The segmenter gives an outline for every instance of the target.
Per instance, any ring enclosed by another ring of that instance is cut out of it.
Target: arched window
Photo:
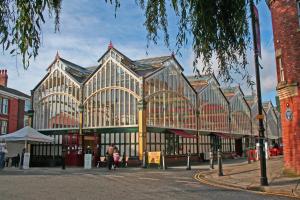
[[[240,93],[239,93],[230,99],[231,117],[231,130],[233,134],[251,135],[251,125],[250,112],[249,107],[248,107],[246,102],[243,98]]]
[[[34,92],[33,96],[34,100],[33,108],[35,112],[34,117],[34,128],[42,130],[43,129],[50,129],[73,128],[78,128],[79,124],[80,86],[71,78],[64,72],[61,69],[57,68],[52,70],[48,76],[39,86]]]
[[[145,98],[147,102],[147,126],[164,127],[186,129],[196,129],[196,93],[188,83],[179,70],[172,66],[169,66],[164,69],[154,74],[145,80]]]
[[[229,106],[227,101],[216,84],[212,83],[210,83],[198,94],[199,115],[199,128],[201,131],[216,132],[229,132]]]
[[[101,68],[85,83],[84,88],[85,95],[83,104],[84,106],[84,128],[101,127],[128,126],[137,125],[137,102],[141,99],[140,88],[141,80],[136,77],[130,70],[123,66],[123,64],[118,61],[119,55],[112,51],[107,54],[113,56],[105,56],[105,58],[102,62]]]

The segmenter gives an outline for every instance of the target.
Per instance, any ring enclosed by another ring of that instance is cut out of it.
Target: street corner
[[[300,197],[298,193],[293,191],[288,192],[285,190],[275,189],[268,186],[264,186],[240,184],[241,183],[235,182],[225,181],[224,179],[220,180],[219,180],[214,176],[212,176],[218,172],[214,169],[213,171],[205,172],[198,172],[194,174],[194,179],[206,185],[212,186],[214,187],[227,189],[231,190],[244,191],[253,193],[261,195],[276,196],[286,197],[294,199],[300,199]]]

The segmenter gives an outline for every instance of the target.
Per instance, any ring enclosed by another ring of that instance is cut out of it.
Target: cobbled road
[[[50,169],[37,168],[28,170],[6,170],[0,171],[0,200],[14,200],[18,199],[23,200],[46,200],[81,199],[86,200],[91,199],[108,200],[161,200],[189,200],[193,199],[208,200],[251,200],[268,199],[273,200],[280,199],[284,200],[289,198],[274,196],[262,195],[244,191],[238,191],[218,188],[202,184],[193,178],[197,171],[195,170],[187,171],[183,169],[172,169],[164,171],[153,169],[118,169],[114,171],[109,171],[105,169],[97,169],[87,170],[76,168],[70,168],[64,171],[58,168]]]

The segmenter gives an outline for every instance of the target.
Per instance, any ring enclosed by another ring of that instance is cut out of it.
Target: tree
[[[176,53],[180,54],[180,50],[188,41],[188,35],[192,35],[192,45],[195,56],[194,63],[194,72],[200,73],[196,65],[201,60],[203,64],[202,69],[202,73],[212,73],[212,67],[211,62],[215,55],[218,65],[219,75],[226,81],[232,80],[232,72],[242,74],[249,84],[252,84],[250,75],[246,69],[247,62],[246,53],[249,42],[249,34],[247,18],[247,14],[248,0],[136,0],[137,6],[145,11],[145,21],[144,25],[147,31],[147,41],[156,44],[160,34],[163,34],[164,44],[170,48],[168,28],[168,10],[174,11],[177,17],[178,23],[178,29],[175,47]],[[38,50],[40,46],[40,39],[41,31],[40,24],[45,22],[43,15],[47,9],[51,16],[54,12],[55,18],[55,31],[59,30],[59,18],[62,0],[2,0],[0,4],[1,11],[0,18],[0,43],[6,51],[12,46],[11,54],[17,53],[22,55],[24,68],[27,68],[29,64],[29,58],[38,56]],[[105,0],[105,2],[114,5],[116,11],[121,5],[121,0]],[[171,9],[167,9],[169,5]]]
[[[59,17],[61,5],[61,0],[0,0],[0,43],[4,51],[10,51],[11,55],[21,54],[22,58],[22,62],[25,69],[27,69],[29,65],[29,61],[32,56],[35,58],[38,54],[38,52],[41,42],[41,24],[45,23],[44,16],[44,12],[48,10],[49,16],[55,15],[55,31],[59,31]]]

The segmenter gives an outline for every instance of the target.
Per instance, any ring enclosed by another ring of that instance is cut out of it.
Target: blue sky
[[[60,32],[54,34],[54,25],[51,19],[43,26],[42,43],[38,57],[32,61],[28,70],[24,70],[19,58],[13,57],[7,52],[0,53],[0,68],[8,70],[9,77],[8,86],[19,90],[28,94],[43,77],[46,73],[46,69],[53,60],[57,51],[59,51],[60,56],[82,66],[89,66],[96,65],[98,59],[107,49],[108,44],[111,39],[115,48],[116,48],[132,59],[138,59],[155,56],[168,55],[172,53],[160,41],[158,45],[151,45],[149,49],[146,48],[146,32],[143,25],[144,21],[144,12],[136,6],[134,0],[128,1],[121,1],[121,6],[117,13],[117,17],[114,16],[114,7],[99,0],[73,0],[71,1],[63,1],[61,15]],[[273,37],[270,12],[264,1],[260,1],[258,7],[260,16],[262,49],[262,57],[261,64],[265,67],[261,71],[262,82],[263,100],[270,100],[274,101],[276,82],[276,71],[274,55]],[[190,43],[181,50],[182,57],[176,57],[184,68],[185,75],[192,75],[192,69],[193,53]],[[172,15],[169,16],[169,21],[171,37],[171,44],[176,35],[176,21]],[[254,74],[253,57],[252,51],[249,50],[248,56],[249,66],[249,71]],[[245,83],[239,82],[246,94],[251,92]],[[236,81],[233,85],[237,85]]]

